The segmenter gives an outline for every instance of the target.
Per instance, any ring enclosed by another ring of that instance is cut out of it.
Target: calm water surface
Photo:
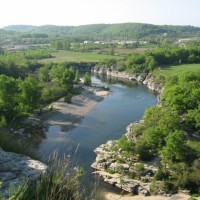
[[[81,122],[80,126],[69,131],[65,131],[65,127],[56,125],[48,127],[47,138],[43,140],[39,147],[39,151],[43,161],[56,149],[62,154],[64,153],[72,157],[75,166],[80,166],[84,167],[86,175],[85,177],[85,181],[92,184],[92,176],[91,174],[92,170],[90,166],[95,159],[94,149],[103,143],[106,143],[108,140],[119,139],[123,133],[125,133],[126,126],[130,123],[141,119],[146,108],[156,104],[157,100],[155,95],[149,91],[147,87],[143,85],[135,85],[117,80],[108,79],[100,77],[92,76],[92,83],[102,84],[109,87],[111,89],[111,93],[107,97],[97,104]]]

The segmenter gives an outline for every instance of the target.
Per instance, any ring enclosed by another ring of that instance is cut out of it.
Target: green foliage
[[[38,108],[39,104],[40,104],[41,96],[41,89],[37,82],[33,77],[29,76],[25,78],[24,81],[20,81],[19,86],[19,91],[20,93],[19,98],[20,100],[18,109],[23,110],[28,113],[33,112],[34,109]]]
[[[8,54],[0,55],[0,74],[3,74],[17,78],[20,77],[24,77],[27,72],[29,71],[27,61],[24,56],[19,54],[10,53]]]
[[[0,112],[1,122],[5,124],[15,119],[15,117],[22,116],[26,114],[31,112],[39,106],[41,95],[41,89],[38,84],[38,83],[35,79],[30,76],[29,76],[23,80],[21,79],[16,79],[4,75],[0,75],[0,89],[1,87],[0,94]]]
[[[168,180],[165,180],[162,182],[161,183],[159,186],[160,190],[165,192],[166,193],[170,193],[174,194],[178,192],[178,187],[174,185],[173,181],[171,181],[167,179]]]
[[[91,63],[95,63],[104,62],[105,60],[116,59],[118,60],[122,58],[121,56],[117,56],[117,58],[114,54],[113,56],[108,54],[98,54],[100,53],[94,51],[92,52],[69,51],[66,51],[61,50],[51,53],[52,57],[53,58],[45,59],[44,59],[39,62],[46,63],[53,62],[58,63],[69,62],[73,62],[77,65],[81,65],[82,64],[83,66],[80,67],[84,67],[84,65],[83,64],[87,65]]]
[[[152,106],[152,107],[146,110],[144,116],[145,123],[144,123],[146,127],[157,127],[162,130],[166,131],[166,132],[170,130],[175,130],[180,127],[180,118],[176,110],[174,110],[169,107],[156,106]]]
[[[33,50],[31,51],[27,51],[23,52],[23,56],[24,55],[26,59],[37,59],[37,60],[46,58],[50,58],[52,57],[50,53],[48,52],[50,51],[44,50]]]
[[[116,173],[115,170],[113,170],[109,168],[105,170],[107,173],[114,174]]]
[[[61,40],[55,40],[51,42],[51,48],[53,48],[57,50],[70,50],[71,46],[71,42],[69,40],[65,40],[61,39],[63,40],[59,39]]]
[[[60,65],[56,65],[54,66],[53,66],[50,72],[50,76],[52,80],[58,82],[56,83],[62,84],[60,83],[64,73],[66,69],[64,66]]]
[[[150,50],[146,50],[144,54],[131,54],[126,57],[124,63],[124,69],[129,72],[135,73],[139,73],[143,72],[145,73],[152,72],[154,69],[162,67],[162,71],[163,69],[164,71],[166,66],[174,64],[177,65],[181,63],[200,63],[200,58],[199,60],[200,54],[200,49],[198,46],[186,47],[181,47],[173,45],[172,45],[165,47],[158,47]]]
[[[184,140],[184,136],[182,132],[177,130],[177,131],[174,132],[170,134],[166,137],[166,145],[162,150],[162,157],[163,161],[171,162],[176,161],[183,161],[184,159]]]
[[[196,152],[197,157],[199,158],[200,156],[200,141],[194,139],[190,139],[187,141],[187,145],[195,152]]]
[[[139,155],[139,158],[143,161],[148,161],[150,160],[155,156],[153,151],[151,149],[152,145],[151,147],[150,144],[144,140],[140,139],[142,140],[139,140],[136,144],[135,149],[135,153]]]
[[[38,71],[38,77],[40,82],[46,82],[50,81],[50,74],[49,73],[50,69],[48,65],[46,65],[41,67],[40,67]]]
[[[199,36],[200,31],[198,27],[186,26],[181,26],[157,25],[137,23],[123,23],[121,24],[95,24],[91,25],[71,26],[58,26],[48,25],[36,27],[37,26],[26,26],[22,25],[8,26],[4,28],[4,34],[9,36],[11,30],[13,31],[17,31],[14,38],[19,35],[22,38],[26,37],[30,38],[34,38],[43,37],[44,39],[48,36],[55,37],[55,36],[63,38],[64,37],[72,38],[79,41],[90,40],[96,41],[97,40],[135,40],[139,39],[144,40],[144,39],[148,40],[152,43],[156,43],[162,40],[170,40],[176,38],[188,38]],[[163,35],[167,33],[167,37]],[[34,40],[35,42],[38,40]]]
[[[84,84],[87,85],[91,85],[91,76],[89,72],[86,72],[84,76]]]
[[[0,127],[3,127],[7,125],[6,119],[5,116],[0,116]]]
[[[64,96],[64,101],[68,103],[71,103],[71,100],[73,96],[73,95],[69,93]]]
[[[142,163],[137,164],[135,166],[136,171],[136,175],[139,179],[141,176],[141,175],[145,168],[144,169],[144,164]]]
[[[7,121],[13,120],[13,119],[17,114],[16,115],[15,110],[16,108],[18,103],[17,99],[18,93],[19,95],[18,88],[18,83],[19,81],[11,77],[8,77],[4,75],[0,75],[0,89],[1,87],[0,94],[0,111],[1,119],[5,118],[6,120]]]
[[[121,148],[122,148],[122,150],[127,152],[130,153],[128,152],[133,152],[134,150],[134,143],[127,139],[127,138],[124,134],[118,141],[118,147]]]
[[[74,81],[74,83],[78,84],[80,80],[80,73],[77,69],[76,71]]]
[[[154,106],[146,110],[142,122],[131,127],[131,133],[129,133],[129,139],[122,137],[119,141],[124,151],[128,152],[130,156],[138,155],[139,160],[146,161],[151,160],[155,157],[159,157],[161,161],[161,164],[157,172],[154,177],[154,181],[159,181],[159,185],[155,182],[152,183],[152,192],[156,193],[158,188],[166,192],[177,192],[178,188],[184,188],[189,190],[193,193],[199,193],[200,189],[199,187],[200,183],[199,177],[199,161],[200,151],[198,138],[200,133],[199,129],[200,119],[199,113],[200,113],[199,101],[200,91],[199,92],[200,77],[200,73],[189,73],[185,74],[181,74],[180,76],[170,77],[166,83],[165,88],[162,94],[160,103],[158,106]],[[128,148],[130,142],[134,148]]]
[[[154,176],[154,179],[157,180],[161,180],[168,179],[170,174],[169,171],[165,170],[163,167],[159,166],[157,171]]]
[[[199,133],[200,133],[200,106],[199,104],[198,108],[196,108],[192,110],[188,110],[186,114],[185,115],[185,129],[189,131],[195,131]]]
[[[59,86],[58,84],[50,82],[50,83],[45,84],[42,91],[42,101],[45,103],[50,103],[57,100],[58,99],[64,96],[67,92],[64,88]]]
[[[67,91],[71,91],[73,88],[73,84],[75,77],[75,70],[72,69],[74,68],[65,69],[67,68],[62,65],[55,65],[55,67],[54,65],[50,71],[50,75],[51,79],[57,83],[62,87],[64,87]]]
[[[166,87],[164,93],[163,91],[162,99],[166,105],[168,105],[181,113],[185,113],[188,110],[194,109],[198,107],[199,102],[200,90],[200,82],[199,77],[200,77],[199,73],[193,74],[195,73],[186,73],[188,74],[181,75],[178,80],[178,83],[173,86],[167,87]]]
[[[150,193],[153,195],[157,195],[157,191],[159,190],[160,183],[156,182],[157,181],[152,181],[150,185]]]

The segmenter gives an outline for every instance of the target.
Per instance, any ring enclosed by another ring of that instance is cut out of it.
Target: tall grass
[[[58,153],[54,153],[52,157],[50,158],[49,162],[50,166],[48,171],[43,175],[37,178],[35,182],[30,184],[26,182],[11,198],[10,196],[10,200],[81,200],[83,199],[83,195],[82,190],[80,184],[80,180],[83,174],[83,173],[82,169],[70,166],[70,160],[66,157],[59,158]]]

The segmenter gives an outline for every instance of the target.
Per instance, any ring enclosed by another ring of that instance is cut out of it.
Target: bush
[[[141,141],[143,140],[139,141],[136,143],[136,152],[139,156],[140,159],[144,161],[148,161],[152,159],[153,159],[154,155],[152,151],[151,152],[151,147],[149,145],[146,141]]]
[[[84,84],[87,85],[91,85],[91,77],[89,72],[86,72],[84,76]]]
[[[64,100],[64,102],[69,103],[71,103],[71,100],[73,96],[72,94],[68,93],[69,94],[65,95]]]
[[[5,127],[7,124],[5,117],[6,116],[0,116],[0,127]]]
[[[119,148],[123,148],[121,149],[127,152],[127,153],[131,153],[132,152],[133,154],[134,150],[134,143],[128,140],[126,136],[124,135],[118,140],[118,144]]]

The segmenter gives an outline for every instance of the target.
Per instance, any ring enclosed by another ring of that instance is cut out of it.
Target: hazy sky
[[[200,27],[200,0],[1,0],[0,7],[1,5],[0,14],[0,27],[13,24],[45,25],[47,24],[60,25],[79,25],[86,24],[109,23],[138,22],[155,24],[186,25],[191,25]]]

